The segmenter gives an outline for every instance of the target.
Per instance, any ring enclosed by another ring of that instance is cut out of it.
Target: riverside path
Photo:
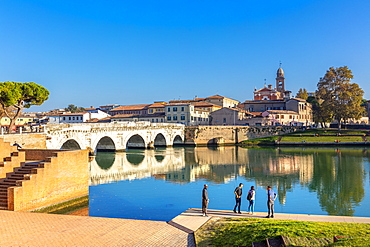
[[[120,219],[80,216],[58,215],[24,212],[0,211],[0,246],[51,246],[55,247],[62,246],[185,246],[190,247],[195,246],[194,232],[213,217],[246,217],[263,218],[266,212],[258,212],[253,216],[246,214],[235,214],[229,210],[208,210],[209,217],[201,217],[201,209],[189,209],[167,223],[163,221],[155,221]],[[276,219],[285,219],[307,221],[342,222],[351,223],[370,223],[370,217],[327,216],[323,215],[285,214],[275,213]]]

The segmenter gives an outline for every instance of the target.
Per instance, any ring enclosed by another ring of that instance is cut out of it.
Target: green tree
[[[309,98],[310,103],[312,104],[313,120],[316,124],[319,124],[320,123],[323,128],[326,128],[327,127],[326,123],[331,122],[333,119],[333,115],[331,111],[324,105],[323,106],[323,101],[314,97],[313,98]]]
[[[28,82],[24,83],[7,81],[8,82],[0,82],[0,105],[5,114],[10,120],[8,132],[10,133],[14,124],[18,118],[21,114],[23,109],[31,107],[33,105],[40,105],[46,101],[49,95],[49,91],[44,87],[33,82]]]
[[[84,112],[85,110],[85,108],[76,106],[72,104],[71,104],[66,108],[65,109],[65,110],[71,112],[71,113],[75,113]]]
[[[350,82],[353,78],[352,71],[346,66],[343,67],[337,67],[339,68],[330,67],[326,74],[322,77],[317,85],[318,88],[316,92],[317,98],[323,102],[319,104],[323,112],[330,113],[334,119],[338,121],[339,128],[342,121],[346,122],[349,118],[358,119],[362,117],[364,109],[361,105],[363,97],[364,91],[360,88],[358,84]]]
[[[363,117],[368,117],[368,108],[367,101],[369,100],[363,99],[361,103],[361,107],[365,108],[364,109]]]
[[[306,100],[307,100],[309,96],[308,97],[308,93],[306,89],[304,89],[300,88],[296,96],[296,98],[300,98]]]

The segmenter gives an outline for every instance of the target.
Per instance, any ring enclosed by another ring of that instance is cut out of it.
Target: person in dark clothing
[[[207,213],[207,209],[209,201],[208,194],[208,192],[207,188],[208,188],[207,184],[204,184],[204,187],[202,191],[202,210],[203,216],[208,216]]]
[[[271,186],[268,186],[267,189],[267,196],[268,196],[267,200],[268,212],[268,216],[267,214],[266,218],[274,218],[274,202],[277,196],[277,194],[273,191]]]
[[[240,209],[241,205],[241,201],[242,191],[243,184],[241,182],[237,188],[236,188],[234,192],[235,196],[236,203],[233,211],[235,213],[237,213],[236,210],[237,206],[238,208],[238,212],[240,215],[241,213]]]
[[[18,150],[23,148],[15,141],[13,145],[14,146],[16,146]]]

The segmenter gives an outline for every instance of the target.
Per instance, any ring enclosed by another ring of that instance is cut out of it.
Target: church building
[[[284,72],[283,70],[280,66],[277,72],[276,83],[276,87],[274,88],[273,89],[272,85],[265,86],[259,90],[255,89],[254,94],[254,100],[272,100],[289,99],[291,94],[291,91],[285,90],[285,81]]]
[[[259,125],[302,125],[307,126],[312,123],[312,105],[305,100],[297,98],[291,98],[291,91],[285,89],[285,80],[284,71],[280,66],[276,74],[276,85],[274,89],[271,84],[258,90],[254,90],[254,100],[248,100],[237,106],[254,115],[259,114],[263,117],[264,122]]]

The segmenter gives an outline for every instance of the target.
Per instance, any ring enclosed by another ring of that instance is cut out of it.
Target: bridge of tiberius
[[[152,148],[156,146],[171,146],[184,143],[184,138],[185,126],[181,124],[159,123],[152,123],[143,121],[143,122],[102,123],[66,124],[60,124],[48,125],[45,127],[46,139],[46,147],[49,149],[90,149],[94,151],[113,150],[120,151],[130,148]]]

